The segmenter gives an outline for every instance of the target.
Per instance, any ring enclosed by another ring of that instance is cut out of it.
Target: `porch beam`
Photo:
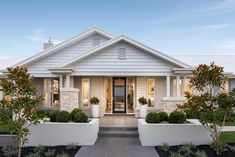
[[[180,76],[176,76],[176,96],[179,97],[180,97]]]
[[[168,74],[166,77],[166,86],[167,96],[169,99],[170,95],[170,76]]]

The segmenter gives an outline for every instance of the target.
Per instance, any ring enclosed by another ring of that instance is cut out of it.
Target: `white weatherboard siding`
[[[81,75],[86,76],[84,75],[107,76],[144,76],[142,75],[149,76],[163,76],[167,73],[171,73],[172,68],[179,68],[176,66],[171,64],[164,60],[149,53],[139,49],[125,42],[120,42],[118,43],[98,52],[97,52],[78,61],[73,64],[67,67],[73,67],[74,71],[73,75]],[[119,48],[125,48],[126,54],[126,59],[119,59],[118,52]]]
[[[108,40],[107,38],[98,34],[95,34],[82,40],[77,43],[74,44],[48,56],[46,56],[43,58],[29,65],[28,68],[30,73],[35,75],[36,77],[36,74],[43,73],[49,74],[51,73],[48,69],[56,66],[61,63],[74,57],[80,54],[93,48],[93,39],[99,39],[100,41],[100,43],[102,43]]]
[[[155,83],[156,90],[155,91],[155,107],[160,105],[162,105],[162,98],[165,97],[166,97],[166,77],[157,77]]]

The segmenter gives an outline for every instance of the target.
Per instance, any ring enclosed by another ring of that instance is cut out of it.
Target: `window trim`
[[[124,47],[120,47],[118,50],[118,58],[121,59],[126,59],[126,48]],[[123,50],[125,51],[120,51]]]

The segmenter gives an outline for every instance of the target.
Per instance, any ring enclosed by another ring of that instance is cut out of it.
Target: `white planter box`
[[[92,117],[94,118],[98,118],[99,116],[99,105],[93,105],[92,103]]]
[[[147,112],[147,105],[140,105],[140,118],[146,118]]]
[[[98,136],[99,128],[99,119],[93,119],[88,123],[66,123],[48,122],[36,125],[33,125],[29,127],[30,132],[29,139],[28,143],[25,145],[30,146],[44,145],[46,146],[67,145],[73,143],[75,143],[79,145],[93,145],[95,142]]]
[[[197,120],[187,120],[192,123],[184,124],[150,124],[146,123],[145,119],[139,119],[138,122],[138,127],[139,137],[142,145],[145,146],[158,146],[163,144],[161,143],[166,143],[171,146],[174,145],[179,145],[192,142],[192,143],[196,145],[205,144],[210,144],[212,141],[211,137],[208,130]]]

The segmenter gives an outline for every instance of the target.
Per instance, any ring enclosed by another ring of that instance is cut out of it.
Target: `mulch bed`
[[[203,149],[206,153],[208,157],[235,157],[235,151],[230,151],[232,150],[222,152],[222,154],[221,155],[217,155],[215,151],[209,146],[211,145],[200,145],[196,146],[196,148],[193,148],[190,157],[195,157],[194,153],[198,151],[197,150],[203,151]],[[170,152],[178,152],[178,151],[181,146],[171,146],[169,151],[166,152],[161,149],[160,150],[160,146],[155,146],[155,150],[157,151],[160,156],[161,157],[168,157],[170,156]],[[235,147],[235,143],[231,143],[228,145]]]
[[[55,150],[55,156],[53,157],[55,157],[59,154],[66,153],[70,156],[68,157],[74,157],[77,152],[78,152],[81,147],[82,146],[76,146],[76,148],[74,149],[66,149],[67,146],[45,146],[45,152],[50,149],[51,150]],[[36,147],[24,147],[22,148],[22,152],[21,156],[24,157],[30,153],[33,153],[34,152],[34,148]],[[0,149],[0,157],[3,157],[2,148],[1,146]],[[15,157],[17,157],[16,155]]]

